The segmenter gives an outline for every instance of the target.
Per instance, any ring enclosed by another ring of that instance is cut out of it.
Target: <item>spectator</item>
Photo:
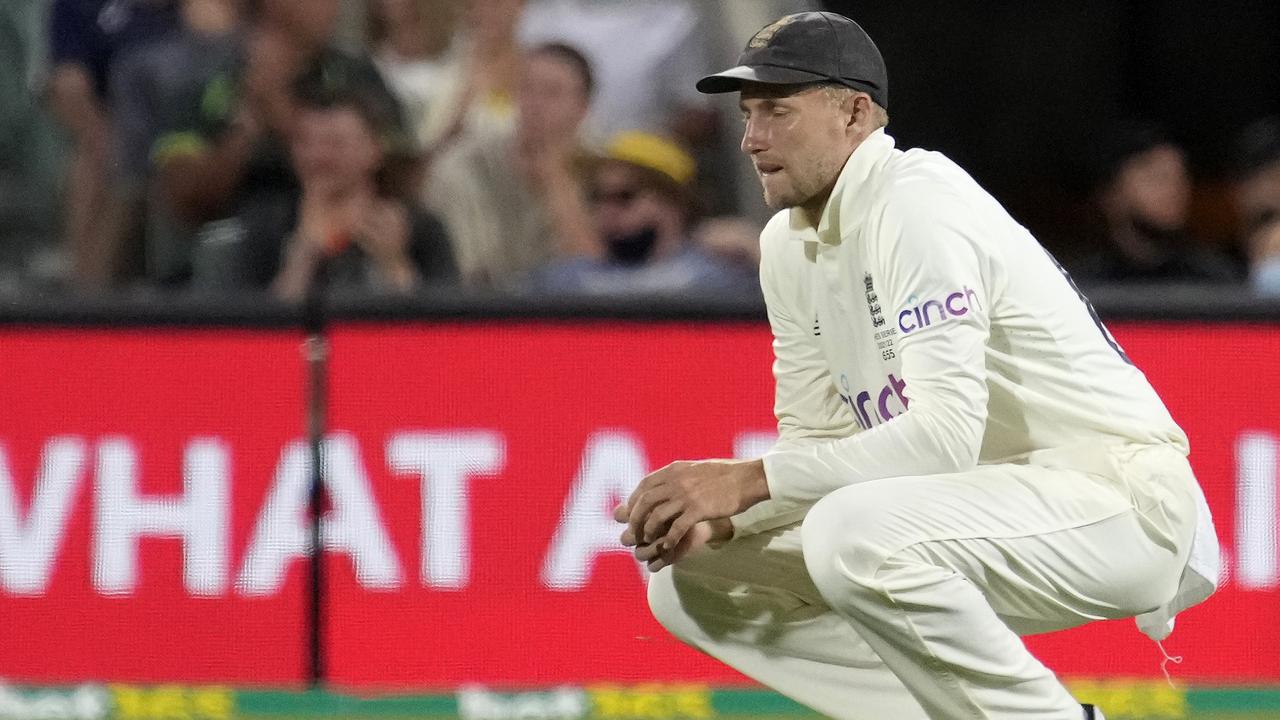
[[[597,73],[599,89],[588,127],[593,139],[609,139],[628,129],[675,137],[687,145],[697,147],[705,142],[714,129],[714,115],[706,98],[694,90],[696,81],[710,70],[710,62],[699,40],[700,19],[696,5],[690,0],[634,0],[625,3],[588,0],[530,0],[521,21],[519,33],[522,43],[562,42],[581,49]]]
[[[189,247],[196,228],[213,220],[257,215],[272,207],[287,206],[298,190],[298,181],[289,162],[289,148],[294,138],[296,112],[292,87],[301,79],[322,83],[332,94],[357,93],[366,111],[383,117],[390,131],[383,140],[388,148],[385,175],[403,193],[412,156],[398,104],[370,59],[344,54],[331,46],[339,11],[337,0],[256,0],[250,7],[251,22],[241,56],[230,71],[219,74],[181,109],[183,121],[164,132],[151,153],[161,196],[175,222],[168,236],[149,238],[147,242]],[[191,274],[189,252],[169,253],[180,258],[153,280],[180,284]],[[229,227],[221,223],[215,230],[224,235]]]
[[[631,130],[621,134],[610,143],[602,160],[596,165],[590,179],[590,194],[601,252],[591,255],[555,260],[531,276],[530,289],[542,292],[597,295],[676,294],[739,295],[758,294],[758,279],[754,268],[724,263],[691,238],[697,211],[691,183],[697,168],[691,156],[669,139]]]
[[[464,50],[459,31],[465,8],[458,3],[447,0],[374,0],[370,5],[369,36],[375,62],[404,108],[406,124],[419,146],[427,150],[455,133],[468,90],[464,75]]]
[[[720,212],[735,212],[739,207],[736,196],[737,145],[722,133],[723,124],[710,99],[694,90],[695,81],[712,70],[711,47],[715,47],[714,36],[723,30],[716,14],[724,9],[703,0],[630,0],[626,2],[602,2],[598,0],[530,0],[518,30],[522,43],[562,42],[582,50],[597,72],[599,90],[586,126],[586,137],[594,144],[603,144],[621,132],[633,129],[673,138],[690,151],[698,162],[699,175],[696,180],[699,197]]]
[[[464,281],[473,286],[502,287],[549,260],[558,248],[566,251],[591,253],[597,248],[582,190],[581,169],[585,155],[579,133],[590,104],[594,83],[591,69],[584,56],[566,45],[548,44],[528,51],[517,95],[517,119],[514,128],[479,132],[442,155],[433,167],[424,193],[427,205],[441,214],[448,226]]]
[[[171,152],[192,136],[168,136],[163,146],[157,144],[166,129],[200,125],[201,118],[192,113],[217,113],[230,102],[230,79],[240,59],[243,43],[237,0],[180,0],[180,28],[159,39],[122,54],[111,72],[111,97],[115,118],[115,162],[111,172],[112,204],[103,231],[113,247],[136,246],[128,240],[143,235],[156,242],[146,243],[140,267],[144,276],[165,279],[184,274],[187,251],[162,200],[148,201],[147,195],[152,183],[152,148]]]
[[[1187,235],[1186,228],[1192,187],[1183,151],[1157,128],[1143,123],[1120,126],[1107,138],[1097,199],[1105,226],[1103,245],[1083,261],[1077,271],[1081,279],[1105,282],[1235,282],[1239,278],[1231,262]]]
[[[321,278],[335,289],[406,293],[421,285],[451,282],[456,273],[448,242],[440,222],[388,193],[380,175],[386,171],[382,140],[390,130],[387,118],[357,93],[338,94],[306,82],[298,89],[290,153],[301,187],[286,206],[259,205],[238,220],[238,231],[229,235],[215,230],[205,235],[197,264],[197,285],[225,289],[229,287],[271,288],[282,300],[301,301]]]
[[[1272,117],[1255,122],[1242,133],[1238,143],[1236,202],[1241,220],[1243,243],[1249,258],[1250,270],[1250,284],[1254,292],[1262,295],[1280,297],[1280,117]]]
[[[427,158],[434,156],[447,145],[478,129],[509,126],[513,118],[512,100],[519,69],[520,52],[515,39],[515,28],[524,0],[490,0],[467,3],[454,0],[375,0],[370,18],[371,41],[378,65],[405,107],[408,125]]]
[[[49,38],[52,67],[48,85],[49,100],[54,113],[71,134],[72,154],[67,185],[66,242],[71,256],[73,283],[84,289],[97,289],[110,282],[120,250],[99,232],[110,201],[107,171],[111,133],[111,114],[107,99],[112,62],[125,50],[162,35],[177,24],[175,6],[172,0],[54,0],[50,13]]]

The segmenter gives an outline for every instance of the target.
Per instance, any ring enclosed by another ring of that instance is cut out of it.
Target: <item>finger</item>
[[[629,519],[629,509],[627,504],[623,503],[616,506],[613,512],[613,517],[616,522],[623,523],[627,523]]]
[[[673,549],[678,546],[693,526],[698,522],[699,518],[694,517],[692,513],[685,513],[676,519],[671,525],[664,537],[654,542],[664,547]]]
[[[636,559],[642,562],[648,562],[663,555],[660,549],[654,545],[640,545],[633,550],[633,554]]]
[[[648,538],[644,533],[644,525],[653,508],[667,500],[663,489],[659,488],[647,491],[638,497],[632,505],[629,520],[629,527],[641,543],[647,542]]]
[[[674,501],[667,501],[655,507],[650,513],[645,522],[643,530],[645,538],[659,538],[663,536],[674,519],[681,514],[683,508],[681,504]]]
[[[620,540],[623,545],[629,547],[635,546],[639,544],[633,532],[628,527],[621,535]]]
[[[661,483],[661,469],[644,477],[631,493],[623,505],[631,508],[639,497]]]
[[[656,573],[671,564],[663,558],[657,558],[647,564],[647,568],[650,573]]]

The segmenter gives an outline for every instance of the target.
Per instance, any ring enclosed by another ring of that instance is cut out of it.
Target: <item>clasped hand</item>
[[[615,509],[614,519],[627,525],[621,536],[623,545],[635,548],[634,555],[653,571],[674,563],[694,549],[706,543],[727,540],[733,532],[728,518],[769,497],[762,461],[708,460],[695,462],[675,462],[645,477],[626,501]]]

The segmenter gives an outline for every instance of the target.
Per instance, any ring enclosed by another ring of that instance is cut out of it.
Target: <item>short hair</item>
[[[1087,159],[1091,166],[1091,184],[1095,190],[1103,191],[1113,183],[1131,160],[1161,147],[1167,146],[1181,149],[1177,142],[1161,124],[1138,118],[1125,118],[1114,123],[1092,143]]]
[[[572,66],[579,76],[586,96],[589,100],[593,95],[595,90],[595,78],[591,63],[581,51],[570,45],[559,42],[549,42],[535,46],[528,51],[528,56],[542,55],[561,60]]]
[[[293,80],[291,96],[297,108],[310,110],[343,109],[355,110],[365,121],[388,150],[403,151],[406,147],[406,127],[401,109],[394,97],[386,88],[374,67],[341,53],[326,51]]]
[[[866,92],[835,82],[825,82],[816,85],[832,103],[838,105],[842,104],[856,93],[861,93],[870,97]],[[870,99],[873,117],[877,127],[883,127],[887,126],[889,119],[886,109],[876,103],[874,99]]]

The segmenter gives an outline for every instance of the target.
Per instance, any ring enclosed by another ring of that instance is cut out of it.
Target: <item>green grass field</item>
[[[695,685],[682,686],[662,685],[562,687],[535,691],[505,692],[474,688],[431,694],[388,694],[369,696],[322,690],[302,691],[244,690],[221,687],[96,685],[52,688],[17,687],[0,684],[0,720],[280,720],[408,720],[412,719],[509,720],[781,720],[819,717],[789,700],[764,689],[716,689]],[[1100,703],[1111,720],[1280,720],[1280,688],[1174,688],[1158,681],[1080,680],[1069,683],[1079,699]]]

